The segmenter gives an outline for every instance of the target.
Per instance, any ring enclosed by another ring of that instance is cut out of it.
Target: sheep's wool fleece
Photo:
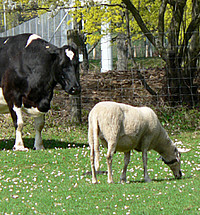
[[[143,147],[147,147],[149,150],[157,148],[158,149],[159,142],[168,142],[169,138],[163,127],[161,125],[155,113],[151,108],[145,107],[135,107],[128,105],[120,103],[112,102],[100,102],[94,106],[89,115],[89,121],[91,125],[97,122],[99,130],[99,136],[103,141],[103,145],[107,146],[107,142],[117,142],[116,151],[130,151],[131,149],[135,149],[141,151]]]

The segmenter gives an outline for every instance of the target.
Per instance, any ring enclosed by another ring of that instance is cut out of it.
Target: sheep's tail
[[[99,168],[99,150],[98,133],[98,128],[97,119],[96,121],[94,117],[91,117],[91,114],[89,114],[88,123],[89,121],[88,134],[88,138],[90,149],[90,159],[91,163],[92,177],[92,183],[97,183],[96,172]]]
[[[88,137],[90,148],[90,154],[91,164],[94,165],[95,165],[95,170],[98,171],[99,169],[99,159],[100,155],[99,150],[98,131],[98,123],[97,119],[94,118],[96,117],[90,117],[89,115],[89,124],[88,133]]]
[[[95,168],[97,172],[99,169],[99,160],[100,156],[99,147],[99,140],[98,135],[99,131],[98,122],[96,119],[93,125],[94,126],[93,133],[94,137],[93,135],[94,140],[94,144],[95,160]]]

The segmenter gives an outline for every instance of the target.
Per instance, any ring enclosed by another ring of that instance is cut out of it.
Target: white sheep
[[[158,152],[162,156],[162,160],[168,165],[173,172],[175,178],[181,178],[182,174],[180,168],[180,153],[169,137],[167,133],[162,126],[153,110],[147,107],[134,107],[129,105],[108,101],[106,102],[101,102],[95,105],[89,114],[88,121],[89,125],[88,132],[88,137],[90,149],[90,155],[92,174],[92,183],[97,183],[96,172],[99,168],[99,143],[98,139],[99,137],[104,147],[108,148],[107,154],[108,178],[108,183],[113,183],[112,170],[112,160],[113,154],[117,151],[124,152],[124,167],[120,179],[121,183],[126,181],[126,175],[127,167],[130,161],[130,154],[131,150],[141,151],[142,155],[144,170],[144,179],[146,183],[152,180],[148,177],[147,166],[147,151],[152,150],[152,149]]]

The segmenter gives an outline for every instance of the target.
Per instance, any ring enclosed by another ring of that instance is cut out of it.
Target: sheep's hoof
[[[147,183],[151,182],[152,180],[150,178],[146,178],[143,180]]]
[[[126,183],[126,179],[120,179],[120,183]]]
[[[98,183],[96,179],[92,179],[92,184],[97,184]]]
[[[44,150],[45,149],[43,145],[39,146],[36,147],[35,145],[33,148],[35,150]]]

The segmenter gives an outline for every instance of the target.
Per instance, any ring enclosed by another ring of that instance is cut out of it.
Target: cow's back
[[[50,50],[55,50],[57,47],[40,38],[40,37],[36,35],[34,39],[33,34],[19,34],[21,35],[12,36],[8,37],[0,38],[0,64],[1,68],[9,65],[9,67],[14,66],[15,66],[17,62],[20,63],[23,61],[23,64],[29,63],[30,66],[40,63],[45,63],[48,59],[46,59],[50,57]]]
[[[26,43],[31,34],[24,34],[20,35],[5,37],[0,38],[0,84],[3,75],[8,69],[12,70],[11,69],[15,70],[15,69],[21,65],[19,65],[22,60],[21,58],[22,56],[23,50],[25,49]]]

